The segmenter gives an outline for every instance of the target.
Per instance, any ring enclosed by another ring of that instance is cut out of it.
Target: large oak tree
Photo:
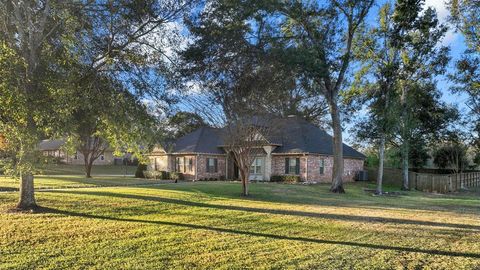
[[[76,91],[83,91],[79,84],[100,72],[108,76],[120,77],[128,90],[138,96],[163,97],[163,90],[156,74],[166,72],[165,65],[161,65],[168,56],[164,47],[166,40],[163,35],[189,10],[194,1],[167,0],[163,1],[135,1],[131,0],[111,1],[76,1],[37,0],[33,1],[1,1],[0,6],[0,40],[3,65],[7,65],[13,72],[7,71],[8,78],[2,77],[3,90],[8,93],[2,96],[2,116],[1,131],[9,140],[9,145],[18,149],[16,158],[11,159],[21,176],[20,200],[17,206],[21,209],[31,209],[36,207],[33,179],[35,147],[42,133],[52,136],[67,131],[62,128],[70,115],[70,108]],[[8,99],[13,94],[16,100]]]

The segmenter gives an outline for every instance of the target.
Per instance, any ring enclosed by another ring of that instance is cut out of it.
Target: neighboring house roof
[[[65,143],[65,139],[55,139],[51,140],[47,139],[46,140],[42,140],[38,145],[38,150],[43,151],[61,150],[61,148]],[[109,146],[105,151],[106,152],[113,152],[113,148],[112,150]]]
[[[61,139],[56,139],[54,140],[43,140],[39,143],[38,148],[38,149],[42,151],[53,150],[58,150],[65,144],[65,140]]]
[[[272,132],[267,140],[272,144],[279,146],[272,152],[277,154],[284,153],[310,153],[326,155],[333,155],[333,137],[323,130],[301,118],[297,117],[288,117],[272,121],[274,127],[278,132]],[[175,144],[171,152],[176,153],[199,153],[222,154],[226,153],[222,150],[223,141],[221,132],[223,130],[209,127],[201,127],[196,130],[178,139]],[[343,153],[345,157],[358,158],[366,158],[363,154],[359,152],[347,145],[343,143]]]

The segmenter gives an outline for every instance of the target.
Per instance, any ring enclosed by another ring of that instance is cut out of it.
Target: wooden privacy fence
[[[432,174],[409,172],[409,187],[412,189],[416,189],[421,191],[443,193],[454,192],[464,188],[469,188],[480,187],[480,172],[473,172],[453,174]],[[391,184],[401,186],[403,181],[402,176],[402,171],[398,169],[384,169],[384,184]],[[377,169],[369,169],[369,179],[376,181],[377,175]]]

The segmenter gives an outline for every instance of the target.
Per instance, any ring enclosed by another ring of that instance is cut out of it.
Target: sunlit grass
[[[256,268],[278,269],[287,268],[320,269],[474,269],[480,266],[480,199],[477,193],[450,195],[427,195],[416,191],[398,197],[375,197],[363,190],[368,184],[359,183],[347,185],[347,195],[329,194],[327,185],[308,186],[265,183],[250,184],[252,196],[245,198],[240,196],[239,183],[213,182],[201,182],[132,187],[87,188],[37,192],[37,200],[45,209],[44,214],[6,213],[15,204],[17,193],[0,193],[0,268],[56,268],[147,269],[184,268],[233,269]]]
[[[85,175],[85,169],[84,165],[78,165],[56,164],[48,164],[41,169],[41,174],[46,175]],[[134,175],[136,168],[136,166],[107,165],[94,165],[92,168],[92,175]]]

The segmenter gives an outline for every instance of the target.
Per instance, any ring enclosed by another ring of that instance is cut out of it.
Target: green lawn
[[[41,175],[35,175],[35,186],[37,189],[54,188],[77,187],[125,186],[132,185],[158,183],[162,181],[158,181],[143,179],[138,179],[133,177],[137,166],[128,166],[125,168],[124,166],[104,165],[93,166],[92,171],[93,178],[84,178],[84,167],[79,165],[49,165],[43,169]],[[19,179],[16,179],[0,175],[0,191],[7,191],[18,190],[19,186]],[[124,177],[121,175],[127,175]]]
[[[72,269],[94,268],[99,269],[190,269],[194,268],[223,269],[265,268],[272,269],[480,269],[480,198],[478,193],[450,195],[427,195],[416,191],[399,197],[375,197],[363,191],[364,183],[348,184],[345,196],[328,193],[328,185],[292,185],[268,183],[250,184],[252,196],[245,198],[240,197],[240,184],[223,182],[198,182],[131,187],[107,187],[54,190],[37,192],[37,200],[45,209],[43,213],[31,214],[6,212],[17,200],[17,193],[0,193],[0,268],[25,269],[43,268]]]
[[[142,185],[149,184],[165,183],[167,181],[144,179],[131,177],[107,176],[95,176],[92,178],[86,178],[81,175],[67,175],[47,176],[41,175],[35,177],[34,181],[36,189],[66,188],[83,187],[94,187],[117,186]],[[19,189],[19,179],[16,179],[8,177],[0,177],[0,191],[14,191]]]
[[[43,175],[85,175],[85,169],[83,165],[76,165],[54,164],[48,164],[42,171]],[[135,174],[136,166],[126,166],[114,165],[94,165],[92,168],[92,175],[125,175],[123,174],[131,175]]]

